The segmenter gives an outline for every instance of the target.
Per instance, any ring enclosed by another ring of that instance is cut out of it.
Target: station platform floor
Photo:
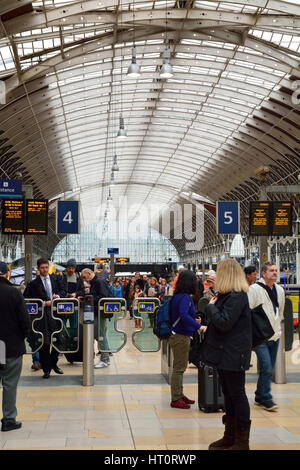
[[[95,369],[95,385],[91,387],[82,387],[82,363],[69,364],[62,354],[59,359],[59,365],[64,371],[64,375],[57,375],[52,372],[50,379],[46,380],[42,378],[42,371],[32,371],[31,366],[31,355],[24,356],[22,376],[19,383],[17,399],[18,418],[23,424],[22,429],[0,434],[0,449],[79,450],[91,449],[114,450],[206,450],[210,442],[222,436],[224,427],[221,422],[222,412],[208,414],[200,411],[196,402],[189,410],[171,409],[170,404],[170,388],[161,374],[161,353],[141,353],[132,344],[130,337],[134,324],[131,320],[125,318],[123,326],[129,337],[126,346],[119,352],[112,356],[110,366],[102,369]],[[256,355],[252,355],[252,367],[247,374],[247,383],[246,388],[251,408],[252,426],[250,440],[251,450],[300,450],[300,352],[299,343],[295,343],[295,349],[286,354],[287,370],[287,384],[272,384],[273,398],[279,407],[277,412],[268,412],[254,405],[254,393],[257,379],[256,368]],[[185,392],[190,398],[197,399],[197,368],[189,367],[184,376]]]

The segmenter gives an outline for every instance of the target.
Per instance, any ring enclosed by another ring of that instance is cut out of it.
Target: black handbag
[[[253,349],[267,341],[272,337],[275,333],[269,320],[263,308],[261,303],[260,305],[251,310],[252,320],[252,349]]]

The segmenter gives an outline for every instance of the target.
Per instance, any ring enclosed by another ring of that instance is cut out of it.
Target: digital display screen
[[[124,257],[119,257],[117,258],[116,259],[116,263],[128,263],[130,260],[130,258]]]
[[[251,201],[250,204],[249,230],[250,236],[267,236],[270,234],[271,226],[271,206],[270,202],[255,201]]]
[[[95,258],[94,261],[96,263],[101,263],[99,264],[104,263],[108,263],[110,260],[110,258]]]
[[[293,234],[292,229],[293,204],[291,201],[290,201],[273,201],[273,223],[272,236],[288,236]]]
[[[26,200],[26,235],[47,235],[48,231],[48,200],[32,200],[28,199],[30,200]]]
[[[5,234],[20,234],[20,235],[24,234],[25,224],[24,204],[24,200],[8,199],[3,200],[2,207],[2,233]]]

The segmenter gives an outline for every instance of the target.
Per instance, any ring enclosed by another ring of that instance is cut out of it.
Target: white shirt
[[[45,277],[41,276],[40,276],[43,283],[44,287],[47,293],[46,284],[46,279],[49,281],[47,281],[49,289],[51,294],[50,299],[51,300],[53,296],[51,281],[49,275]]]

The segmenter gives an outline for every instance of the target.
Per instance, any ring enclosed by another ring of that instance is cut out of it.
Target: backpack
[[[171,307],[172,299],[168,299],[168,300],[156,308],[154,313],[153,332],[159,339],[168,339],[172,332],[172,330],[180,320],[180,316],[172,326]]]

